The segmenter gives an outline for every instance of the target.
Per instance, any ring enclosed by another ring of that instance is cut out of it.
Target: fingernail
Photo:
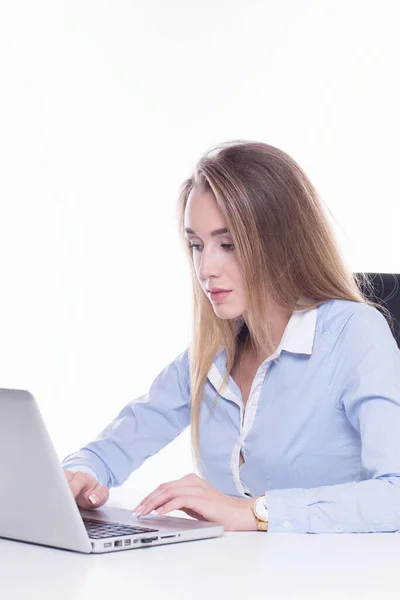
[[[96,494],[93,494],[89,496],[89,499],[92,504],[96,504],[98,502],[98,498]]]

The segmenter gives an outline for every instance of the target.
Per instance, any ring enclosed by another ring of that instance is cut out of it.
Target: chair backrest
[[[373,286],[373,296],[365,286],[361,283],[360,287],[363,293],[367,295],[368,299],[379,303],[387,308],[393,317],[392,333],[400,349],[400,274],[380,273],[368,273],[363,274],[367,275]],[[354,275],[360,275],[358,272]]]

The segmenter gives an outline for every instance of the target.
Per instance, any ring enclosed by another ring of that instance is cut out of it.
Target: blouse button
[[[336,532],[340,533],[343,532],[343,528],[342,526],[338,526],[335,528]]]

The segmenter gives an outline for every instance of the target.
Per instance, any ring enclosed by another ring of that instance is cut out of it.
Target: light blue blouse
[[[244,409],[240,390],[232,377],[215,403],[216,391],[226,369],[226,353],[223,348],[216,356],[206,383],[200,417],[200,449],[204,467],[203,478],[224,493],[238,497],[266,495],[269,520],[268,532],[307,533],[352,532],[396,532],[400,530],[400,351],[385,319],[377,309],[353,301],[334,299],[325,302],[317,308],[293,312],[277,350],[261,364],[253,381],[247,404]],[[64,468],[89,472],[107,487],[119,486],[148,458],[172,441],[190,422],[190,394],[188,354],[186,349],[156,377],[147,394],[129,402],[96,439],[65,459],[62,464]],[[238,460],[241,451],[245,462],[241,467]]]

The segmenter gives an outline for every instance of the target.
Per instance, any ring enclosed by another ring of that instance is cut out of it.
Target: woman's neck
[[[273,347],[274,352],[279,345],[285,330],[290,319],[293,313],[294,312],[275,305],[269,316]],[[242,340],[242,345],[245,353],[248,360],[258,362],[260,365],[271,353],[267,355],[265,353],[257,353],[251,339],[247,339],[249,335],[246,322],[246,334]]]

